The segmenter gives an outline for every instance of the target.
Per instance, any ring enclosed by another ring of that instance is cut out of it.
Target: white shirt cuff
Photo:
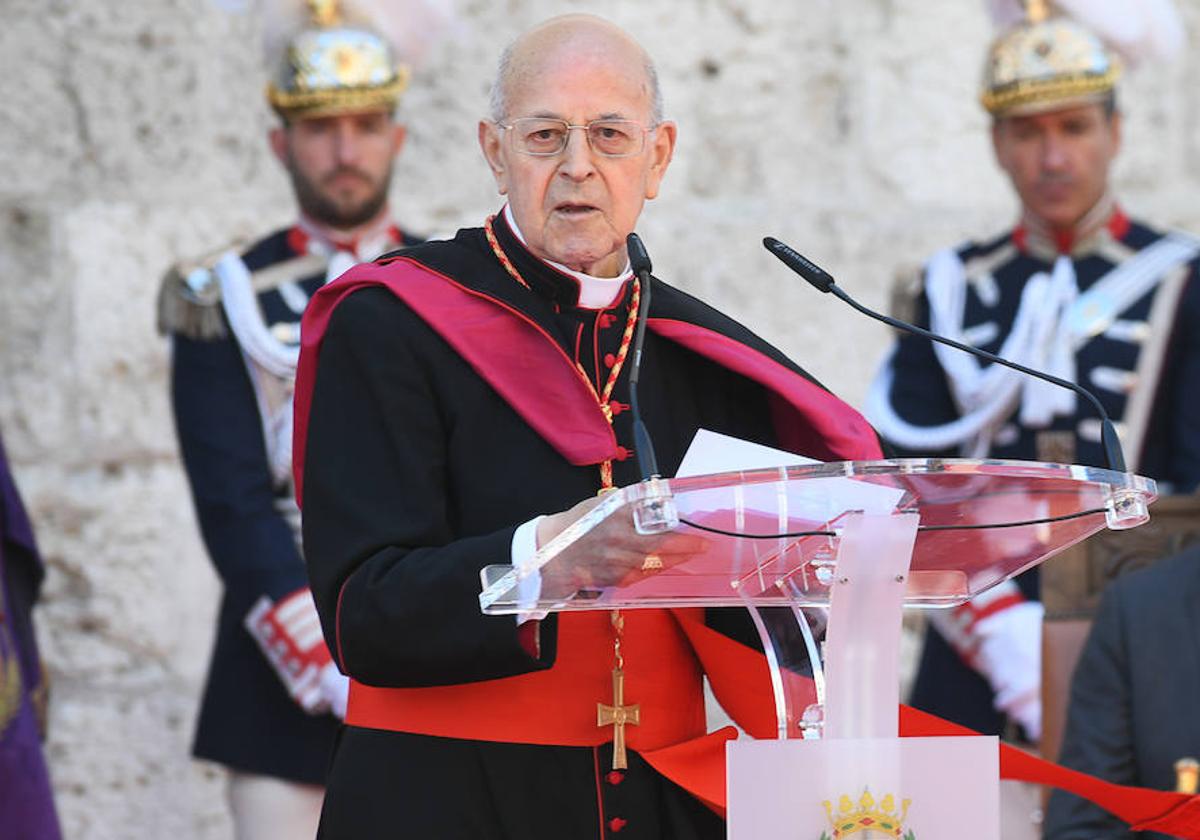
[[[514,533],[511,546],[511,561],[514,568],[523,569],[530,566],[537,551],[537,527],[543,516],[539,516],[520,525]],[[544,610],[524,609],[537,604],[541,591],[541,576],[539,570],[533,569],[518,582],[517,589],[518,604],[523,608],[517,615],[518,626],[528,621],[544,619],[548,613]]]

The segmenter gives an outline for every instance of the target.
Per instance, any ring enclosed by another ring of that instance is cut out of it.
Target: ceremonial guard
[[[1128,216],[1110,190],[1109,173],[1122,139],[1115,87],[1122,65],[1112,43],[1131,53],[1154,51],[1158,45],[1132,42],[1117,31],[1106,31],[1107,42],[1080,19],[1052,13],[1042,2],[1029,2],[1024,13],[993,44],[986,63],[982,103],[991,115],[994,153],[1021,201],[1021,218],[1014,228],[994,238],[941,251],[929,259],[922,277],[901,295],[903,316],[936,332],[1077,383],[1094,392],[1118,427],[1129,468],[1178,491],[1191,490],[1200,478],[1200,287],[1195,281],[1200,242],[1182,233],[1164,233]],[[1070,391],[915,336],[901,334],[871,386],[866,414],[900,455],[1037,460],[1106,467],[1098,419],[1091,405]],[[1041,728],[1040,675],[1041,613],[1036,574],[1031,572],[953,611],[933,613],[911,701],[916,706],[985,733],[1014,734],[1007,724],[1018,724],[1027,740],[1037,741]],[[1163,12],[1164,3],[1125,5],[1112,19],[1129,20],[1131,28],[1171,41],[1138,16]]]
[[[42,581],[43,569],[30,523],[10,472],[4,447],[0,441],[0,836],[36,840],[57,840],[61,837],[41,743],[45,723],[47,694],[44,673],[38,654],[31,613]]]
[[[230,802],[238,838],[314,837],[333,738],[345,706],[346,683],[323,642],[299,547],[299,515],[291,483],[292,393],[299,347],[300,319],[313,292],[355,264],[415,242],[391,221],[387,202],[392,166],[406,136],[394,113],[408,77],[390,39],[352,9],[328,0],[312,0],[293,17],[267,22],[286,34],[266,96],[282,123],[270,132],[271,148],[289,173],[299,209],[299,221],[240,251],[235,249],[167,273],[160,297],[159,328],[173,337],[172,392],[179,442],[205,544],[224,585],[214,649],[195,738],[194,755],[226,766],[231,771]]]

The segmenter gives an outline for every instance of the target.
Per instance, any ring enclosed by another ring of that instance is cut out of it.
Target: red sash
[[[376,688],[352,681],[346,722],[355,726],[473,740],[571,746],[595,746],[612,740],[613,726],[597,726],[597,702],[612,704],[613,633],[607,611],[562,614],[558,617],[557,654],[553,668],[502,679],[427,688]],[[705,715],[700,666],[674,616],[666,610],[624,610],[625,705],[639,704],[641,724],[625,726],[627,745],[636,752],[648,752],[705,735]]]

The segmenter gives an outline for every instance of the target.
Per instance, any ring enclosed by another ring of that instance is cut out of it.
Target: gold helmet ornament
[[[989,51],[985,68],[981,101],[985,109],[997,117],[1035,113],[1103,100],[1113,90],[1121,72],[1121,62],[1096,35],[1079,23],[1064,17],[1050,16],[1044,0],[1028,0],[1025,19],[998,37]]]
[[[274,50],[275,74],[267,89],[267,100],[283,118],[291,119],[377,109],[394,109],[408,84],[409,68],[398,61],[393,45],[364,19],[351,20],[339,0],[306,0],[308,21],[286,35],[281,47]],[[279,15],[274,22],[279,26],[284,15]]]
[[[1185,33],[1172,0],[1053,0],[987,0],[1001,33],[990,48],[984,71],[981,102],[996,117],[1043,112],[1106,99],[1114,89],[1123,67],[1151,60],[1170,60],[1183,50]]]

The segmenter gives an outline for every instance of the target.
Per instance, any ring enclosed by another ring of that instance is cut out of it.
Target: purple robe
[[[28,518],[8,468],[7,456],[0,441],[0,836],[17,840],[60,840],[61,836],[53,801],[49,777],[42,751],[39,727],[32,697],[34,690],[41,685],[41,671],[33,632],[31,610],[42,575],[42,566]]]

